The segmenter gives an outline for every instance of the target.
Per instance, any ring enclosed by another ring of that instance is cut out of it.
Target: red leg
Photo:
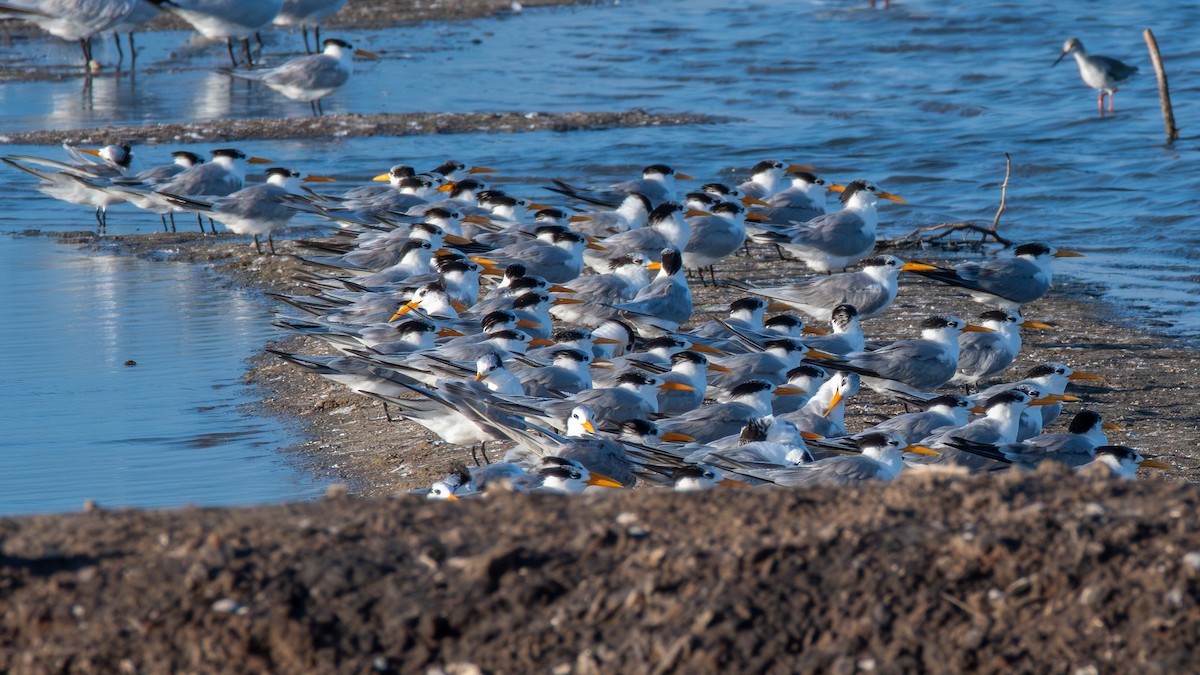
[[[1104,113],[1104,103],[1105,93],[1102,89],[1098,96],[1098,111],[1102,117]]]
[[[1114,104],[1115,92],[1118,90],[1115,88],[1109,92],[1109,103],[1108,108],[1109,112],[1114,112]]]

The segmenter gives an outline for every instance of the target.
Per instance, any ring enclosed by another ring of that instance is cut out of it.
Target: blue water
[[[775,157],[810,164],[837,182],[863,176],[912,202],[882,207],[881,234],[892,237],[924,224],[969,219],[991,222],[1008,151],[1015,166],[1001,232],[1018,241],[1039,240],[1084,251],[1088,258],[1058,264],[1064,274],[1103,285],[1135,320],[1154,319],[1169,334],[1200,337],[1195,263],[1200,235],[1194,197],[1200,190],[1200,165],[1194,136],[1165,147],[1154,79],[1140,30],[1153,28],[1165,53],[1179,127],[1190,134],[1200,102],[1200,48],[1194,37],[1200,4],[1172,2],[959,2],[900,0],[889,10],[868,10],[865,0],[810,1],[626,0],[618,4],[528,10],[516,16],[451,24],[420,24],[339,34],[385,57],[381,62],[359,62],[352,82],[325,102],[326,112],[650,110],[710,113],[738,118],[731,124],[568,133],[484,134],[239,143],[248,152],[353,184],[400,162],[428,168],[449,157],[502,169],[495,182],[541,201],[549,177],[598,182],[629,177],[645,164],[661,160],[703,178],[735,179],[759,159]],[[65,79],[0,84],[0,132],[232,117],[308,116],[308,106],[213,72],[227,61],[224,48],[186,46],[186,33],[140,34],[138,72],[102,75],[88,82],[69,73],[78,57],[75,46],[42,39],[0,53],[0,67],[43,68]],[[30,191],[26,177],[6,172],[0,186],[0,231],[91,228],[89,210],[61,205]],[[1117,93],[1117,114],[1101,118],[1071,59],[1051,68],[1064,39],[1077,36],[1093,51],[1138,65],[1143,73]],[[31,297],[6,314],[41,329],[62,325],[62,316]],[[152,231],[159,220],[120,205],[111,211],[112,232]],[[144,164],[159,163],[173,149],[209,150],[229,143],[187,144],[185,139],[159,139],[160,145],[140,148]],[[22,241],[31,260],[75,254],[43,241],[0,239],[0,250]],[[267,59],[277,62],[299,49],[299,35],[268,34]],[[107,450],[84,428],[69,441],[81,455]],[[128,292],[116,292],[112,299],[115,317],[135,311]],[[232,374],[263,337],[228,356]],[[20,415],[46,424],[56,418],[21,403]],[[125,422],[116,437],[156,439]],[[54,155],[57,148],[9,147],[3,151]],[[234,408],[207,417],[251,423]],[[271,498],[255,487],[230,499]],[[147,345],[140,361],[157,362],[159,349]],[[149,377],[141,366],[116,377]],[[0,275],[8,289],[13,274],[5,264]]]
[[[156,263],[123,256],[93,254],[39,237],[0,237],[0,269],[4,269],[4,328],[0,333],[0,353],[5,354],[0,391],[0,514],[78,509],[88,498],[108,507],[206,505],[277,501],[316,495],[321,486],[275,450],[297,436],[276,421],[254,416],[248,409],[253,392],[241,384],[242,360],[255,353],[270,334],[264,304],[247,293],[225,287],[217,276],[197,266]]]

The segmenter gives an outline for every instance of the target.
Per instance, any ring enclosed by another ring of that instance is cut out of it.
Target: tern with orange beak
[[[860,454],[856,455],[830,457],[797,466],[774,469],[744,469],[744,475],[784,487],[799,488],[817,485],[830,485],[853,486],[872,481],[891,481],[897,478],[905,467],[904,453],[938,456],[938,451],[919,445],[908,445],[900,436],[892,432],[874,432],[855,436],[852,442]]]
[[[585,202],[615,208],[621,204],[627,195],[637,193],[646,197],[653,207],[675,199],[676,194],[675,179],[692,180],[692,176],[676,172],[672,167],[664,164],[654,164],[644,167],[641,178],[622,182],[603,187],[592,188],[575,186],[559,180],[554,180],[554,186],[545,189]]]
[[[778,245],[800,259],[812,270],[822,272],[844,269],[857,263],[869,255],[875,249],[878,218],[876,207],[879,198],[900,202],[906,201],[878,188],[859,178],[844,186],[833,186],[829,189],[841,192],[842,209],[837,212],[819,216],[807,222],[786,224],[757,233],[751,237],[757,243]]]
[[[964,289],[977,302],[999,309],[1017,311],[1023,305],[1043,297],[1052,286],[1053,275],[1050,263],[1056,258],[1083,257],[1079,252],[1060,250],[1042,243],[1029,243],[1015,247],[1012,257],[981,262],[969,261],[958,264],[951,269],[916,270],[918,275]]]
[[[991,333],[964,333],[959,338],[960,351],[958,372],[950,382],[954,384],[973,385],[980,380],[995,377],[1006,371],[1021,351],[1022,342],[1020,329],[1054,330],[1052,326],[1040,322],[1025,320],[1017,311],[991,310],[981,315],[979,325],[992,329]]]
[[[872,318],[881,314],[892,304],[898,291],[897,279],[900,272],[937,269],[921,263],[906,263],[893,255],[882,255],[864,259],[860,271],[813,278],[794,284],[770,287],[760,287],[737,281],[727,281],[723,283],[776,301],[800,310],[818,320],[827,321],[831,319],[834,308],[842,304],[854,305],[861,319]]]
[[[991,333],[991,329],[972,325],[953,315],[933,315],[921,322],[921,338],[894,342],[874,351],[852,352],[841,359],[821,362],[822,367],[853,372],[863,375],[863,383],[882,394],[892,395],[896,392],[922,393],[931,391],[948,383],[957,371],[959,358],[959,337],[963,332],[982,331]]]
[[[184,210],[202,214],[216,221],[222,222],[230,232],[243,235],[252,235],[257,251],[261,254],[259,235],[266,235],[272,256],[276,254],[273,243],[272,231],[287,225],[297,212],[286,205],[283,200],[287,196],[299,192],[301,181],[331,182],[329,178],[311,175],[301,178],[299,173],[283,167],[274,167],[267,170],[268,178],[266,183],[245,188],[226,196],[210,200],[194,197],[174,195],[166,191],[160,191],[170,204]]]
[[[309,102],[314,116],[322,115],[321,99],[338,90],[349,80],[353,70],[352,61],[354,55],[377,60],[379,55],[367,51],[354,49],[351,44],[339,39],[331,38],[324,41],[322,53],[305,56],[293,59],[273,68],[246,70],[226,69],[222,71],[236,78],[260,82],[284,96],[293,100]]]

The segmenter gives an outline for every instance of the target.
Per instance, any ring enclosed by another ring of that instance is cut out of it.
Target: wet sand
[[[65,141],[82,144],[134,143],[141,144],[220,142],[230,141],[367,137],[382,136],[392,137],[458,133],[514,133],[536,131],[555,131],[560,132],[616,128],[724,123],[731,120],[725,117],[686,113],[653,114],[635,109],[623,112],[516,113],[512,112],[484,113],[401,113],[327,115],[323,117],[230,119],[183,123],[157,124],[133,127],[107,127],[87,129],[42,131],[0,134],[0,144],[57,145]]]

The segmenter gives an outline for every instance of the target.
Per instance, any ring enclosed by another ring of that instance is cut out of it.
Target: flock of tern
[[[647,165],[639,178],[608,186],[584,187],[557,180],[547,188],[563,205],[532,202],[484,183],[491,169],[449,161],[425,173],[401,164],[342,194],[322,194],[301,184],[331,180],[272,166],[264,183],[245,186],[245,163],[268,162],[234,149],[215,149],[209,162],[191,152],[175,152],[171,163],[137,171],[131,148],[116,145],[94,150],[65,146],[68,160],[12,155],[1,160],[39,179],[39,190],[62,200],[94,206],[103,229],[108,205],[125,201],[163,216],[192,212],[242,235],[267,238],[301,212],[338,226],[330,239],[302,240],[305,294],[277,296],[287,307],[275,325],[331,345],[332,357],[275,352],[289,362],[382,402],[386,413],[414,421],[452,444],[470,446],[476,467],[459,466],[427,492],[432,497],[458,498],[499,480],[518,488],[578,492],[589,486],[671,485],[684,490],[763,484],[790,486],[895,479],[906,467],[959,466],[975,472],[1027,467],[1050,460],[1078,467],[1099,463],[1128,478],[1139,467],[1170,468],[1127,447],[1108,445],[1101,415],[1084,408],[1064,433],[1043,433],[1060,414],[1071,381],[1099,379],[1058,362],[1040,364],[1020,379],[961,395],[954,392],[1006,377],[1021,349],[1021,329],[1051,329],[1021,316],[1021,309],[1051,290],[1053,260],[1080,254],[1039,243],[1018,245],[1005,255],[941,267],[874,253],[879,200],[905,201],[860,179],[829,185],[808,167],[770,160],[758,163],[739,186],[711,182],[680,196],[675,182],[692,179],[663,164]],[[887,343],[869,341],[863,323],[887,314],[905,272],[941,283],[987,306],[977,324],[936,312],[921,321],[919,336]],[[713,267],[753,244],[778,247],[816,273],[791,283],[766,287],[738,280],[717,281]],[[689,277],[707,285],[711,281],[747,292],[722,319],[695,323]],[[863,386],[915,410],[850,431],[846,406]],[[489,442],[514,442],[502,462],[490,463]],[[829,211],[826,194],[836,194],[842,208]]]

